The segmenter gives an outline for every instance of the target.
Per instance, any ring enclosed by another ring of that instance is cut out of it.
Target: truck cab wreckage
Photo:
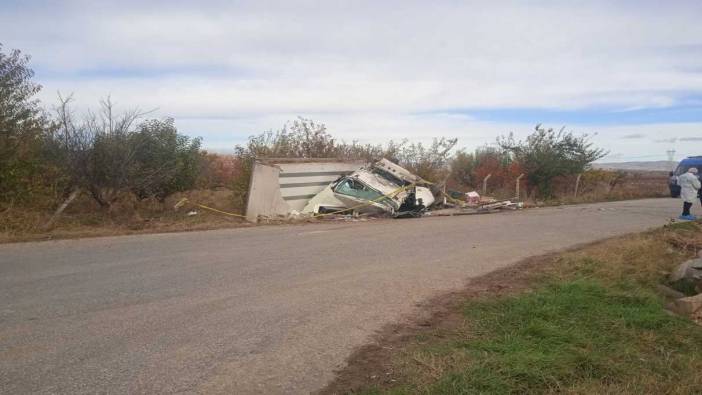
[[[301,213],[315,215],[342,212],[354,211],[361,214],[387,214],[394,217],[415,217],[420,215],[435,202],[434,196],[428,187],[431,183],[395,164],[386,159],[381,159],[366,167],[361,168],[348,175],[340,177],[311,199],[303,209]]]

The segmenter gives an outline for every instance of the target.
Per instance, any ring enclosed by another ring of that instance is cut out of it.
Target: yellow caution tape
[[[381,196],[375,199],[367,201],[368,202],[356,206],[335,211],[327,213],[318,214],[314,214],[312,218],[320,217],[337,214],[344,212],[349,211],[368,206],[378,202],[383,199],[392,198],[404,190],[414,187],[417,184],[411,184],[398,188],[386,195]],[[246,218],[246,216],[221,210],[197,203],[190,201],[186,196],[177,202],[174,206],[174,210],[183,206],[187,203],[197,207],[229,216],[242,218]]]
[[[367,201],[367,202],[356,206],[327,213],[317,214],[313,215],[313,218],[331,215],[337,214],[348,211],[372,205],[374,203],[376,203],[381,200],[387,198],[391,198],[398,194],[404,190],[408,189],[417,185],[413,183],[396,189],[388,194],[377,198],[372,200]]]
[[[183,206],[184,204],[189,203],[194,206],[196,206],[208,210],[222,214],[230,216],[242,218],[246,218],[246,216],[244,215],[228,212],[200,204],[189,201],[189,199],[184,197],[175,204],[174,207],[176,209]]]
[[[450,202],[456,204],[460,206],[465,206],[466,202],[456,199],[444,192],[442,192],[443,196]]]

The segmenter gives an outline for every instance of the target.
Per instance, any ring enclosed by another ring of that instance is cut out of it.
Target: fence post
[[[579,190],[580,180],[581,182],[582,173],[579,173],[576,179],[574,191],[574,198],[577,198]]]
[[[520,182],[523,177],[525,174],[523,173],[519,175],[516,180],[516,185],[515,192],[516,190],[515,197],[516,197],[515,200],[519,201],[520,197]]]
[[[482,190],[483,195],[486,195],[487,193],[487,183],[490,178],[492,175],[492,173],[489,173],[483,180],[483,192]]]
[[[51,229],[56,221],[61,216],[63,212],[74,199],[78,196],[80,192],[80,188],[74,188],[68,197],[55,211],[50,219],[42,226],[42,230],[47,231]]]

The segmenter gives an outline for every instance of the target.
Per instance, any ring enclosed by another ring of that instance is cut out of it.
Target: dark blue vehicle
[[[675,171],[670,173],[669,184],[670,193],[672,197],[676,198],[680,196],[680,187],[677,183],[677,177],[682,174],[686,173],[690,168],[694,167],[699,169],[702,175],[702,156],[692,156],[682,160],[679,164]]]

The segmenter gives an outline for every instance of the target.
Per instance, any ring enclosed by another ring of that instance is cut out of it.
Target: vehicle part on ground
[[[420,215],[436,201],[429,187],[431,183],[386,159],[381,159],[368,166],[359,169],[348,175],[342,176],[336,180],[309,201],[302,211],[313,215],[353,208],[355,212],[365,214],[386,214],[395,217],[415,217]]]

